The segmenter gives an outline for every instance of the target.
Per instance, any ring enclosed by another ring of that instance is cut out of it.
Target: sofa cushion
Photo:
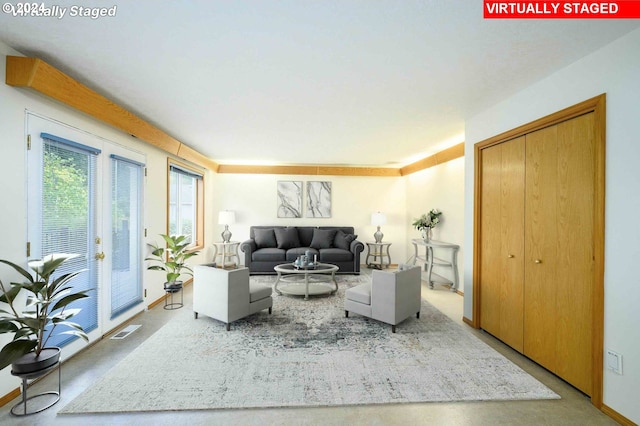
[[[268,286],[262,285],[264,284],[254,283],[250,282],[249,286],[250,288],[250,301],[251,303],[271,296],[272,292],[272,288]]]
[[[341,230],[337,230],[333,243],[334,247],[345,250],[350,250],[350,246],[351,242],[357,239],[357,235],[351,234],[347,234]]]
[[[336,230],[330,230],[314,229],[313,238],[310,247],[318,249],[331,248],[333,245],[334,237],[335,239]]]
[[[263,248],[255,251],[252,255],[252,261],[270,261],[268,262],[277,261],[286,261],[285,257],[286,253],[285,250],[276,248]]]
[[[297,247],[300,247],[300,243],[298,235],[298,230],[294,227],[290,227],[286,228],[274,228],[275,237],[277,242],[277,248],[283,249],[285,250]]]
[[[347,250],[340,249],[336,248],[329,248],[327,249],[321,249],[320,251],[319,260],[322,262],[348,262],[353,260],[353,253]]]
[[[365,283],[351,288],[346,291],[345,296],[346,299],[350,300],[367,305],[371,305],[371,283]]]
[[[273,228],[264,229],[260,228],[256,228],[254,231],[254,238],[256,245],[258,249],[263,248],[273,248],[277,247],[277,244]]]
[[[309,251],[311,256],[311,260],[313,260],[313,256],[318,256],[319,259],[319,251],[315,249],[308,247],[298,247],[287,250],[286,255],[286,260],[292,262],[296,260],[300,256],[306,254],[306,251]]]
[[[313,238],[313,233],[316,228],[314,227],[300,226],[302,227],[297,227],[300,244],[300,247],[309,247]]]

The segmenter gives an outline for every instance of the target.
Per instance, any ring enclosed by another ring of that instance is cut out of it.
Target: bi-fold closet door
[[[594,190],[595,186],[594,113],[588,113],[487,148],[482,152],[482,175],[480,229],[480,296],[481,304],[480,327],[590,395],[592,390],[592,313],[594,262]]]

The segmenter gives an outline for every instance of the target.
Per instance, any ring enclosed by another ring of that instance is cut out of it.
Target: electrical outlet
[[[607,349],[606,352],[606,364],[608,369],[618,374],[622,375],[622,355],[619,354],[611,350]]]

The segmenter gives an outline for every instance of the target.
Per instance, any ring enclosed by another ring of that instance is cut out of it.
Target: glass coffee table
[[[338,288],[338,285],[335,279],[335,273],[340,269],[336,265],[320,263],[316,263],[314,267],[308,268],[296,268],[293,263],[276,265],[274,269],[277,273],[277,280],[274,286],[274,291],[279,295],[284,294],[288,295],[301,296],[307,301],[310,296],[329,294],[335,294]]]

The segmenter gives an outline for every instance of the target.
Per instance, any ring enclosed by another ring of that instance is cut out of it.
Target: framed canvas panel
[[[302,218],[302,205],[303,181],[277,181],[277,218]]]
[[[331,199],[332,183],[328,181],[309,181],[307,184],[307,205],[306,216],[316,218],[331,218]]]

